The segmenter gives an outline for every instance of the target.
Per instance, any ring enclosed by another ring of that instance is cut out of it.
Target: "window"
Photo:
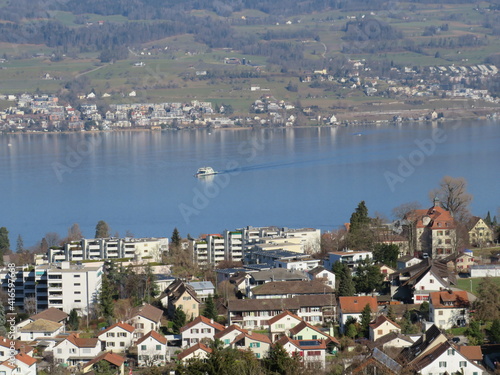
[[[381,329],[377,330],[377,334],[380,335],[384,334],[383,333],[383,331],[384,330]]]
[[[432,285],[434,283],[434,279],[430,279],[429,281]]]
[[[156,350],[161,350],[161,345],[156,345]]]
[[[228,339],[224,339],[224,343],[225,345],[229,345],[230,344],[230,340]]]
[[[301,336],[297,336],[297,340],[302,340],[303,338],[303,336],[299,335]]]
[[[76,291],[73,293],[77,294],[81,294],[81,292],[80,291]]]
[[[446,368],[447,366],[447,362],[445,361],[440,361],[439,363],[439,367],[442,368]]]
[[[77,274],[74,274],[73,277],[78,278],[80,278],[81,275]]]
[[[74,283],[74,286],[81,286],[81,283]]]
[[[192,299],[190,298],[192,297],[187,296],[183,297],[184,302],[185,301],[188,301]]]
[[[448,355],[454,355],[455,354],[455,350],[453,349],[448,349],[447,352]]]
[[[312,339],[315,340],[317,339],[317,335],[312,335]]]
[[[260,356],[260,353],[255,353],[257,359],[258,358],[259,360]]]
[[[438,315],[443,315],[443,311],[441,309],[438,313]]]
[[[467,367],[467,361],[460,361],[459,363],[459,367]]]
[[[120,342],[120,347],[124,347],[125,346],[125,342]]]
[[[141,350],[145,350],[143,351],[147,350],[147,346],[145,345],[141,345]]]

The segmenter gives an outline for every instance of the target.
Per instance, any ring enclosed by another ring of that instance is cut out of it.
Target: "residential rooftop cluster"
[[[465,273],[472,281],[489,273],[500,272],[499,256],[487,260],[467,249],[457,250],[458,224],[454,217],[436,201],[431,208],[411,210],[399,224],[374,225],[376,247],[370,250],[332,249],[323,251],[321,231],[312,228],[248,227],[188,239],[146,238],[95,238],[69,242],[37,257],[35,263],[2,270],[0,274],[2,289],[7,292],[10,282],[15,284],[14,306],[18,319],[9,339],[0,339],[0,370],[7,375],[51,372],[54,366],[72,373],[98,372],[103,366],[123,375],[126,368],[133,372],[157,366],[170,371],[188,370],[195,362],[204,367],[220,350],[250,353],[265,369],[274,353],[283,353],[305,369],[317,369],[318,374],[327,373],[334,365],[342,363],[344,374],[371,373],[401,374],[404,368],[411,374],[459,373],[468,375],[492,373],[497,370],[500,345],[492,335],[487,342],[467,332],[478,322],[475,317],[483,297],[459,288],[458,281]],[[474,217],[467,222],[469,244],[482,247],[494,240],[493,230],[482,218]],[[180,272],[179,264],[167,264],[171,252],[183,255],[183,264],[189,264],[206,278]],[[135,285],[146,290],[139,299],[119,297]],[[391,261],[380,262],[382,250],[397,250]],[[9,361],[10,340],[15,344],[15,361]],[[418,238],[413,246],[407,238]]]

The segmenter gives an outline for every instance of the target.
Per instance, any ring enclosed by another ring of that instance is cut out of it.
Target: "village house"
[[[375,341],[384,336],[392,332],[395,333],[401,333],[401,327],[396,323],[391,320],[384,315],[379,315],[374,321],[369,324],[369,338],[371,341]]]
[[[423,260],[410,255],[406,255],[397,259],[397,270],[408,268],[417,264],[421,262]]]
[[[18,338],[22,341],[31,341],[35,340],[39,341],[44,339],[53,338],[65,332],[65,326],[61,323],[51,321],[44,319],[37,319],[21,328],[18,333]]]
[[[392,332],[380,337],[372,343],[366,344],[370,348],[378,348],[382,350],[386,350],[389,348],[400,348],[400,349],[411,346],[414,342],[411,337],[397,332]]]
[[[476,264],[474,255],[472,251],[466,249],[466,250],[459,252],[453,254],[443,259],[442,262],[446,264],[449,270],[459,273],[469,273],[472,266]]]
[[[473,216],[467,224],[467,228],[469,240],[469,243],[473,246],[477,247],[481,247],[489,244],[493,242],[493,236],[494,232],[492,228],[488,226],[482,218],[475,216]]]
[[[469,307],[470,305],[467,292],[465,291],[458,291],[447,290],[443,291],[430,293],[429,314],[429,319],[441,329],[449,329],[455,327],[462,327],[468,325],[469,321]]]
[[[406,220],[414,223],[413,228],[417,240],[416,245],[417,251],[427,254],[434,259],[446,257],[454,252],[457,244],[456,235],[456,224],[450,212],[441,207],[439,199],[435,197],[433,206],[430,209],[416,210],[407,215]]]
[[[283,336],[276,342],[283,346],[283,347],[289,354],[291,356],[297,353],[303,361],[306,366],[317,366],[320,368],[324,368],[327,349],[326,341],[322,340],[293,340],[287,336]]]
[[[391,280],[391,295],[393,299],[409,303],[414,303],[418,304],[429,300],[429,293],[431,292],[444,290],[449,288],[451,283],[455,283],[455,279],[454,275],[450,273],[446,265],[441,262],[428,259],[424,259],[419,263],[406,269],[400,270],[390,276]]]
[[[119,322],[115,324],[100,332],[98,336],[97,336],[102,343],[104,350],[110,350],[114,351],[122,352],[128,349],[133,345],[134,337],[134,332],[135,328],[131,325],[123,322]]]
[[[201,315],[180,329],[180,331],[182,338],[182,343],[183,347],[189,347],[194,345],[199,342],[203,339],[208,339],[213,340],[216,333],[221,332],[226,328],[224,326],[216,322],[212,319],[209,319]]]
[[[149,304],[145,304],[136,308],[132,312],[132,317],[126,322],[134,327],[134,338],[140,338],[146,333],[152,330],[158,331],[160,330],[161,320],[163,316],[163,311]]]
[[[53,354],[55,363],[62,364],[73,367],[86,363],[96,357],[101,351],[101,343],[98,338],[81,338],[76,334],[71,334],[65,339],[57,344],[54,348]]]
[[[92,371],[96,368],[94,366],[100,362],[103,361],[107,362],[113,374],[120,375],[124,375],[125,371],[125,358],[117,354],[110,352],[105,352],[93,359],[86,363],[82,366],[84,374]]]
[[[31,356],[24,353],[20,353],[14,356],[15,361],[11,362],[10,360],[6,360],[0,363],[0,375],[37,375],[37,360]]]
[[[11,340],[4,337],[0,336],[0,362],[8,360],[13,349],[13,354],[18,354],[23,353],[33,357],[34,352],[34,348],[26,343],[21,341],[15,340]],[[13,345],[10,344],[13,343]]]
[[[178,362],[179,361],[185,363],[189,361],[191,359],[198,359],[203,360],[207,358],[208,354],[209,354],[213,351],[210,348],[205,345],[201,343],[198,343],[186,349],[177,355]]]
[[[339,319],[338,319],[340,326],[339,328],[341,333],[344,333],[346,327],[345,325],[349,318],[356,319],[358,322],[361,321],[361,314],[366,305],[369,305],[373,314],[375,314],[378,312],[378,308],[377,297],[369,296],[347,296],[345,297],[339,297]]]
[[[251,290],[251,298],[259,299],[276,298],[281,298],[285,299],[301,295],[322,295],[326,298],[329,298],[332,293],[333,296],[334,290],[332,287],[326,286],[322,281],[314,280],[308,281],[298,281],[276,282],[270,282],[256,287]]]
[[[321,281],[326,285],[332,287],[330,288],[335,288],[335,274],[322,266],[318,266],[307,272],[308,276],[310,280],[317,280]]]
[[[248,332],[244,332],[235,338],[231,344],[231,347],[241,350],[251,350],[258,359],[264,358],[271,346],[271,341],[268,336],[263,334],[249,331]]]
[[[228,324],[238,324],[242,327],[248,329],[268,329],[268,320],[281,313],[287,310],[308,322],[315,324],[322,324],[335,318],[335,297],[330,298],[326,298],[322,295],[303,295],[285,299],[274,298],[266,299],[256,299],[230,300],[227,307],[228,315]]]
[[[155,331],[151,331],[145,335],[138,340],[136,344],[137,346],[138,363],[139,367],[163,366],[168,362],[167,353],[167,339]]]
[[[291,329],[303,321],[303,320],[289,311],[285,311],[279,314],[268,320],[268,324],[269,328],[270,336],[273,340],[277,340],[281,335],[288,335]]]
[[[215,340],[219,340],[222,342],[225,347],[229,346],[234,340],[237,337],[242,333],[246,333],[249,331],[247,330],[242,328],[237,325],[234,324],[215,334],[214,338]]]
[[[323,263],[323,267],[329,270],[331,270],[333,266],[336,262],[340,262],[348,265],[349,268],[353,269],[357,264],[363,260],[372,259],[374,255],[369,251],[362,251],[344,250],[346,251],[332,252],[328,253],[327,257]]]
[[[199,309],[200,301],[197,296],[193,288],[182,281],[178,279],[170,285],[165,292],[167,300],[167,308],[169,317],[173,318],[175,311],[178,307],[182,308],[188,318],[195,318],[199,316]]]

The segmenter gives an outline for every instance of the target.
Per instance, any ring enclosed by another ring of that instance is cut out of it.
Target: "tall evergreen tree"
[[[68,328],[73,331],[79,330],[78,329],[79,327],[79,323],[80,319],[76,310],[77,309],[72,309],[70,312],[68,319]]]
[[[358,205],[355,211],[351,216],[350,221],[350,225],[349,230],[350,232],[354,232],[360,229],[361,229],[370,223],[370,219],[368,215],[368,210],[366,206],[365,201],[361,201]]]
[[[171,244],[176,247],[180,247],[182,238],[181,237],[177,228],[175,227],[172,233],[171,240]]]
[[[387,318],[394,322],[395,322],[396,317],[392,305],[389,305],[387,311]]]
[[[354,281],[351,272],[349,268],[346,264],[343,264],[343,270],[340,274],[340,277],[338,289],[338,296],[354,296],[356,292],[356,289]]]
[[[24,250],[24,243],[21,235],[19,234],[17,238],[16,247],[16,253],[21,254]]]
[[[95,238],[109,238],[110,236],[110,230],[109,226],[105,221],[101,220],[97,223],[96,228]]]
[[[207,318],[212,319],[217,322],[218,315],[214,300],[211,294],[210,294],[205,302],[205,306],[202,315],[206,317]]]
[[[492,221],[490,213],[490,211],[488,211],[486,216],[484,220],[484,221],[487,225],[491,227],[492,225]]]
[[[112,286],[106,273],[102,277],[101,288],[99,296],[99,305],[102,317],[103,316],[107,321],[109,325],[111,323],[114,316],[114,306]]]
[[[384,278],[384,275],[380,272],[380,268],[369,260],[364,260],[360,262],[356,271],[356,276],[353,278],[356,292],[368,294],[380,289]]]
[[[172,322],[173,333],[178,334],[180,333],[180,329],[185,325],[186,325],[187,319],[186,313],[183,310],[181,306],[178,306],[175,311],[174,316]]]
[[[6,320],[5,308],[4,307],[3,300],[0,304],[0,336],[4,336],[5,337],[7,335]]]
[[[289,375],[294,374],[300,374],[300,360],[297,358],[291,357],[286,350],[281,344],[277,343],[269,350],[267,355],[264,359],[264,365],[266,369],[268,369],[271,374]]]
[[[366,304],[366,305],[362,311],[361,316],[361,332],[364,337],[368,338],[369,332],[369,325],[372,319],[371,314],[373,313],[369,304]]]
[[[3,265],[3,257],[10,248],[9,233],[6,227],[0,227],[0,265]]]

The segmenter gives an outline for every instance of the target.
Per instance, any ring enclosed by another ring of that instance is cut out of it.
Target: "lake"
[[[125,235],[128,230],[137,237],[156,236],[170,236],[174,227],[178,228],[182,236],[215,233],[248,225],[259,226],[313,227],[329,231],[347,222],[359,201],[365,200],[371,215],[378,213],[391,219],[391,209],[405,202],[418,201],[424,206],[430,206],[428,192],[437,186],[443,176],[465,177],[468,182],[468,190],[474,197],[471,208],[475,215],[484,216],[489,209],[494,216],[499,206],[500,179],[494,165],[500,158],[500,123],[495,121],[474,121],[325,128],[297,128],[289,129],[168,131],[164,132],[133,131],[67,134],[25,134],[0,136],[0,189],[2,200],[0,211],[0,226],[6,226],[10,233],[11,247],[15,249],[17,235],[22,234],[25,246],[33,246],[48,232],[58,232],[63,238],[73,223],[79,223],[85,237],[94,237],[96,223],[103,219],[110,225],[113,234]],[[215,176],[198,179],[194,177],[198,167],[209,166],[222,173]]]

